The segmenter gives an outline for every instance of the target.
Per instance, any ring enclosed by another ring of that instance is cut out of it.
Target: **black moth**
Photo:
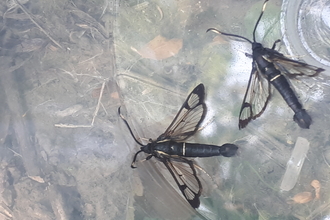
[[[287,58],[282,54],[275,50],[275,45],[281,41],[279,40],[275,41],[271,49],[270,48],[266,48],[255,40],[255,33],[259,22],[263,14],[268,0],[266,0],[263,5],[262,11],[255,25],[253,32],[253,42],[246,38],[238,35],[225,33],[213,28],[208,29],[207,32],[212,31],[227,36],[239,38],[251,43],[252,47],[252,55],[246,54],[248,56],[253,58],[252,69],[248,85],[241,108],[239,118],[239,129],[246,127],[248,123],[261,115],[265,110],[271,95],[271,89],[270,84],[272,84],[280,93],[289,106],[295,113],[293,119],[302,128],[308,128],[312,122],[311,118],[302,106],[289,84],[287,78],[280,73],[284,73],[287,77],[292,78],[299,76],[305,76],[312,77],[317,75],[325,69],[320,68]]]
[[[197,175],[196,168],[192,160],[189,160],[185,157],[202,157],[221,156],[230,157],[234,156],[238,148],[235,144],[225,144],[220,146],[183,142],[187,139],[192,136],[198,131],[199,127],[206,115],[206,105],[204,101],[205,95],[204,84],[199,84],[189,95],[179,111],[170,125],[163,134],[160,135],[156,140],[152,140],[145,146],[136,139],[127,121],[120,112],[120,107],[118,110],[119,116],[123,119],[136,143],[137,143],[142,147],[135,155],[132,162],[131,167],[136,169],[135,164],[138,154],[142,152],[149,154],[145,160],[150,160],[153,156],[163,163],[174,179],[183,195],[193,208],[198,208],[200,204],[199,198],[202,191],[202,185]]]

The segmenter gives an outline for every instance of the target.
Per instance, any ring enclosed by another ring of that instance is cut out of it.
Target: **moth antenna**
[[[255,35],[256,30],[259,23],[261,19],[261,17],[262,17],[266,7],[266,2],[267,4],[268,0],[265,0],[264,4],[263,2],[263,7],[260,15],[255,25],[253,32],[253,41],[256,42]]]
[[[138,144],[143,147],[144,145],[137,140],[132,131],[127,121],[121,113],[120,111],[121,105],[118,109],[118,113],[121,118],[125,123],[129,130],[131,135],[137,144]],[[136,157],[139,152],[142,152],[140,151],[138,152],[137,152],[134,158],[133,162],[135,162]]]
[[[252,44],[253,42],[250,40],[242,36],[237,35],[233,34],[225,33],[218,30],[214,28],[209,28],[206,32],[212,31],[213,32],[218,33],[216,34],[221,34],[227,36],[229,36],[239,38],[244,40],[247,41]]]

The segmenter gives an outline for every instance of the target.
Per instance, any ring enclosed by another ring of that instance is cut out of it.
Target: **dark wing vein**
[[[260,72],[257,68],[255,61],[254,60],[253,66],[248,84],[248,86],[244,97],[239,116],[239,129],[245,128],[251,120],[255,119],[261,115],[264,111],[267,105],[270,98],[271,93],[270,89],[271,89],[270,85],[268,81]]]
[[[305,76],[312,77],[317,76],[320,72],[324,71],[324,69],[316,67],[316,66],[309,65],[305,63],[297,61],[287,58],[281,54],[279,53],[272,53],[268,55],[267,59],[271,61],[275,65],[276,69],[277,69],[291,78],[298,76]]]
[[[198,208],[200,204],[199,198],[201,194],[202,190],[202,186],[200,181],[197,176],[196,171],[194,167],[193,161],[180,157],[176,158],[168,157],[164,156],[159,158],[164,164],[171,174],[183,195],[193,208]]]
[[[179,141],[177,142],[183,141],[191,136],[196,133],[201,123],[205,117],[206,113],[206,106],[204,101],[205,97],[205,89],[203,84],[199,84],[189,95],[183,104],[181,108],[170,125],[164,133],[158,137],[157,141],[160,141],[170,139],[174,141]]]

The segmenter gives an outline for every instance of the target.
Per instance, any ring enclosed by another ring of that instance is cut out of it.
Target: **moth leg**
[[[278,43],[282,41],[279,39],[275,41],[271,49],[274,50],[276,46],[277,42]]]
[[[137,155],[142,152],[144,151],[141,150],[137,152],[134,156],[133,160],[131,164],[131,168],[134,168],[132,169],[136,168],[135,164],[137,159]]]
[[[253,58],[252,54],[245,53],[245,56],[249,58]]]
[[[147,139],[149,138],[141,137],[139,137],[140,140],[148,141],[153,140],[151,138]]]
[[[145,159],[140,160],[140,162],[143,162],[149,160],[154,156],[152,155],[147,156]]]
[[[132,169],[136,168],[136,165],[135,165],[137,161],[137,155],[142,152],[144,151],[141,150],[137,152],[134,156],[133,160],[131,164],[131,168],[134,168]],[[154,155],[149,155],[144,159],[137,162],[142,162],[148,160],[150,160],[153,156]]]
[[[154,151],[158,154],[156,154],[157,159],[159,157],[163,158],[165,156],[166,157],[170,157],[172,156],[168,154],[161,151],[156,151],[158,150]],[[174,157],[173,154],[172,157]]]
[[[143,159],[138,161],[134,160],[131,165],[131,169],[132,167],[133,169],[137,167],[134,165],[138,162],[143,162],[149,160],[154,156],[152,155],[147,156],[145,159]]]

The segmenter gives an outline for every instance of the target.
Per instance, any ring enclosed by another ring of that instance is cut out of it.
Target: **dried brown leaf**
[[[320,193],[321,185],[319,181],[318,180],[314,180],[311,182],[311,186],[315,189],[315,198],[316,200],[320,199]]]
[[[310,192],[302,192],[297,194],[286,202],[289,204],[303,204],[311,201],[312,199],[313,201],[313,194]]]
[[[146,58],[156,60],[162,60],[171,57],[175,55],[181,50],[183,43],[182,39],[178,39],[174,38],[172,39],[168,39],[160,35],[158,35],[141,49],[137,51],[143,58]]]
[[[45,183],[44,179],[39,176],[28,176],[29,178],[37,182],[41,183]]]
[[[311,182],[311,186],[316,190],[321,188],[320,182],[318,180],[314,180]]]
[[[110,94],[111,98],[118,99],[120,98],[118,92],[113,92]]]

